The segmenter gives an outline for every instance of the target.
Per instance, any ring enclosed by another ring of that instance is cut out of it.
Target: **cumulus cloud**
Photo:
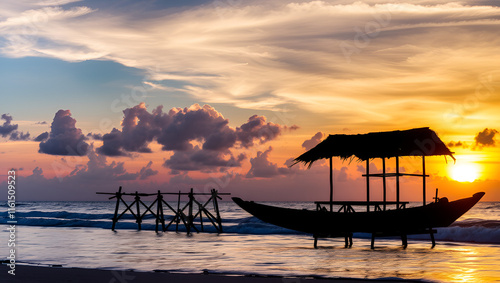
[[[247,157],[243,154],[241,154],[236,157],[229,151],[224,152],[209,150],[204,150],[197,146],[192,149],[180,151],[176,151],[169,159],[165,161],[164,166],[171,169],[173,174],[178,174],[182,171],[198,171],[213,172],[219,168],[224,169],[234,167],[240,167],[242,161]]]
[[[86,136],[87,138],[97,140],[101,140],[103,139],[103,135],[101,134],[92,133],[88,133]]]
[[[287,167],[279,167],[276,163],[272,163],[269,159],[270,154],[273,149],[270,147],[263,152],[261,151],[257,152],[257,156],[250,159],[251,167],[246,176],[248,178],[269,178],[274,177],[280,175],[286,175],[290,173],[291,169]]]
[[[454,141],[450,141],[447,145],[449,147],[458,147],[467,148],[469,147],[466,142],[459,141],[455,142]]]
[[[117,162],[113,161],[108,164],[105,156],[96,152],[91,145],[87,153],[88,161],[86,166],[77,166],[66,178],[82,180],[90,179],[112,181],[114,180],[119,181],[144,180],[151,176],[158,174],[158,171],[151,168],[152,164],[151,160],[146,166],[141,168],[138,172],[134,173],[127,172],[124,166],[124,162]]]
[[[16,124],[12,124],[12,120],[13,120],[12,116],[11,116],[7,114],[2,114],[1,119],[6,121],[0,127],[0,136],[4,137],[4,138],[8,137],[11,140],[17,141],[20,140],[29,140],[30,136],[29,132],[27,133],[17,131],[18,127],[18,125]]]
[[[81,156],[86,154],[89,146],[85,141],[85,137],[80,129],[76,127],[76,121],[73,117],[72,119],[70,110],[60,110],[56,113],[51,126],[51,131],[47,140],[43,141],[39,144],[39,152],[42,153],[54,155],[77,155]]]
[[[325,135],[321,132],[317,132],[314,136],[307,140],[303,142],[302,147],[307,151],[313,148],[319,143],[322,141]]]
[[[17,130],[18,126],[17,124],[11,124],[12,119],[13,120],[12,116],[6,114],[2,114],[1,119],[5,120],[5,121],[1,127],[0,125],[0,134],[2,137],[6,137],[12,133],[13,132]]]
[[[15,131],[13,132],[12,132],[9,139],[12,140],[16,141],[23,140],[30,140],[30,134],[29,132],[25,134],[22,132]]]
[[[240,141],[242,146],[246,148],[250,147],[254,145],[254,140],[258,140],[260,144],[262,144],[268,141],[275,139],[281,132],[282,127],[280,125],[274,124],[270,122],[266,122],[266,118],[264,116],[252,115],[248,120],[248,122],[242,125],[236,129],[236,133],[239,141]]]
[[[34,138],[34,141],[40,142],[45,140],[48,139],[49,135],[49,133],[47,132],[45,132],[41,134]]]
[[[165,161],[164,166],[170,168],[173,172],[198,170],[207,171],[223,168],[239,167],[246,157],[243,153],[235,157],[231,150],[238,148],[248,148],[256,144],[262,144],[276,139],[286,127],[267,121],[265,116],[252,115],[245,124],[235,128],[229,127],[229,120],[225,118],[214,108],[208,105],[201,106],[197,104],[184,108],[173,108],[164,113],[162,105],[150,112],[148,111],[145,104],[143,103],[123,111],[124,115],[121,129],[114,129],[102,137],[103,145],[96,151],[109,156],[125,156],[133,152],[152,152],[148,145],[153,141],[159,143],[164,151],[173,151],[174,153],[169,159]]]
[[[474,139],[475,139],[475,145],[480,147],[487,146],[495,146],[495,137],[498,132],[498,130],[485,128],[484,130],[478,133],[477,134]]]

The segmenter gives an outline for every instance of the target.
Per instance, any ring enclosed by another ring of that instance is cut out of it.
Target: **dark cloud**
[[[169,159],[165,161],[164,166],[171,169],[173,174],[177,174],[181,171],[202,171],[213,172],[219,168],[241,167],[241,162],[247,157],[243,154],[241,154],[236,157],[229,151],[224,152],[211,150],[205,150],[197,146],[189,150],[177,151]]]
[[[468,148],[468,147],[467,143],[461,141],[453,142],[455,141],[451,141],[446,145],[449,147],[457,147]]]
[[[12,132],[9,139],[12,140],[16,141],[23,140],[30,140],[30,134],[29,132],[25,134],[23,132],[15,131],[13,132]]]
[[[30,136],[29,132],[25,134],[22,132],[17,131],[18,127],[18,125],[16,124],[12,124],[12,120],[13,120],[12,116],[11,116],[7,114],[2,114],[1,119],[5,120],[5,122],[0,127],[0,135],[3,137],[9,137],[10,140],[16,141],[25,140],[29,140]]]
[[[18,126],[17,124],[11,124],[12,119],[13,120],[12,116],[6,114],[2,114],[1,119],[5,120],[5,121],[1,127],[0,125],[0,134],[2,137],[6,137],[12,133],[13,132],[17,130]]]
[[[313,148],[319,143],[321,142],[324,136],[325,135],[321,132],[317,132],[312,138],[307,140],[303,142],[302,147],[307,151]]]
[[[89,139],[97,140],[101,140],[103,139],[103,135],[101,134],[100,134],[89,133],[85,136]]]
[[[246,175],[247,178],[252,178],[256,177],[265,178],[269,178],[274,177],[280,175],[285,175],[289,174],[291,169],[287,167],[280,167],[275,163],[270,163],[269,158],[270,152],[272,151],[272,147],[270,147],[264,152],[259,151],[256,157],[250,159],[251,167],[249,171]]]
[[[153,170],[151,167],[153,163],[151,160],[145,167],[141,168],[142,169],[138,172],[139,178],[140,180],[144,180],[151,176],[157,175],[159,171],[157,170]]]
[[[117,181],[123,181],[144,180],[151,176],[157,175],[159,171],[151,169],[153,162],[149,161],[147,165],[141,168],[138,172],[134,173],[127,172],[124,166],[124,162],[114,162],[108,163],[105,155],[99,154],[94,150],[93,146],[90,146],[87,154],[88,160],[87,164],[78,166],[69,174],[65,178],[75,181],[79,180],[83,182],[90,179],[94,180]]]
[[[189,150],[193,148],[191,141],[198,141],[203,142],[203,148],[218,151],[224,151],[233,146],[236,140],[233,130],[228,126],[229,121],[222,116],[222,114],[217,111],[212,107],[208,105],[200,106],[196,104],[188,108],[181,109],[177,108],[170,110],[169,115],[171,122],[167,125],[163,125],[161,133],[158,139],[158,143],[162,144],[164,150]]]
[[[248,122],[242,125],[236,129],[236,133],[239,141],[240,141],[242,146],[246,148],[253,146],[255,140],[259,141],[261,145],[266,142],[274,139],[281,134],[282,126],[269,122],[266,123],[266,119],[264,116],[252,115],[248,120]]]
[[[485,128],[484,130],[478,133],[475,137],[475,145],[480,147],[487,146],[495,146],[495,135],[499,132],[497,131],[498,130]]]
[[[77,155],[81,156],[86,154],[89,146],[85,141],[85,137],[82,133],[81,129],[75,128],[76,120],[71,117],[71,112],[68,110],[60,110],[56,113],[51,126],[51,131],[48,140],[44,141],[39,144],[39,152],[54,155]]]
[[[34,141],[40,142],[45,140],[48,139],[49,135],[49,133],[47,132],[45,132],[39,135],[35,138],[34,137]]]
[[[45,121],[40,121],[35,123],[37,125],[42,125],[49,124]]]
[[[172,172],[200,170],[207,171],[241,166],[241,161],[245,159],[245,155],[234,156],[230,149],[239,147],[246,148],[250,147],[257,143],[261,144],[272,140],[279,136],[287,127],[265,121],[266,117],[255,115],[249,118],[248,122],[236,128],[230,127],[228,119],[211,106],[207,105],[202,106],[195,104],[188,108],[173,108],[166,113],[161,105],[151,112],[147,111],[145,103],[123,110],[124,116],[121,129],[114,129],[109,133],[102,136],[103,144],[97,151],[107,156],[125,156],[132,152],[150,152],[149,143],[155,140],[162,146],[162,150],[175,152],[163,165],[172,169]],[[296,125],[289,127],[295,129]]]
[[[122,146],[122,133],[119,129],[114,128],[113,129],[110,133],[106,134],[103,135],[103,146],[100,147],[96,150],[100,153],[109,156],[124,156],[129,155],[122,151],[123,144]]]

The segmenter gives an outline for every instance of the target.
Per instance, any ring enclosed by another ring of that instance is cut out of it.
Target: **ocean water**
[[[18,202],[16,208],[16,260],[22,264],[58,265],[73,267],[151,271],[156,270],[165,270],[173,272],[201,272],[205,270],[215,273],[366,278],[399,278],[438,282],[477,282],[500,281],[500,203],[481,202],[448,228],[439,228],[436,236],[437,246],[432,250],[428,235],[410,235],[408,249],[403,249],[399,238],[376,239],[376,249],[370,250],[370,234],[355,234],[353,247],[346,249],[342,238],[319,240],[320,249],[314,249],[311,236],[264,223],[248,214],[230,201],[219,202],[224,233],[218,235],[205,218],[205,233],[191,233],[170,231],[155,234],[154,218],[148,217],[144,220],[141,231],[137,231],[137,224],[131,213],[126,213],[118,223],[115,232],[111,231],[115,202]],[[0,205],[0,246],[0,255],[6,259],[9,253],[7,245],[9,234],[7,227],[8,216],[6,202]],[[270,202],[271,205],[287,207],[314,209],[314,203],[298,202]],[[172,213],[166,213],[167,223],[172,219]]]

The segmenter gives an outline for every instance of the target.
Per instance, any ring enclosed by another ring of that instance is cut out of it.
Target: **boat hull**
[[[245,201],[240,198],[233,198],[234,202],[246,211],[264,222],[289,229],[311,234],[320,237],[326,237],[345,236],[357,232],[388,235],[397,235],[422,233],[432,228],[447,227],[470,209],[483,197],[484,193],[480,192],[475,194],[471,197],[449,202],[443,197],[439,202],[417,207],[382,211],[362,212],[333,212],[321,210],[304,210],[278,207],[261,204],[250,201]]]

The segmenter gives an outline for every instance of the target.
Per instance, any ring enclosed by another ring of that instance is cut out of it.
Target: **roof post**
[[[366,161],[366,178],[367,196],[367,209],[368,213],[370,211],[370,207],[369,203],[370,199],[369,177],[369,157]]]
[[[332,213],[333,209],[333,175],[333,163],[332,161],[333,157],[330,157],[329,161],[330,169],[330,210]]]
[[[383,207],[384,212],[386,209],[386,170],[385,157],[382,157],[383,175],[383,203],[384,201]]]
[[[422,160],[423,182],[423,204],[425,207],[426,203],[426,178],[425,161],[425,157],[426,156],[422,155]]]
[[[399,209],[400,193],[400,186],[399,179],[400,175],[399,168],[399,156],[396,156],[396,201],[397,209]]]

